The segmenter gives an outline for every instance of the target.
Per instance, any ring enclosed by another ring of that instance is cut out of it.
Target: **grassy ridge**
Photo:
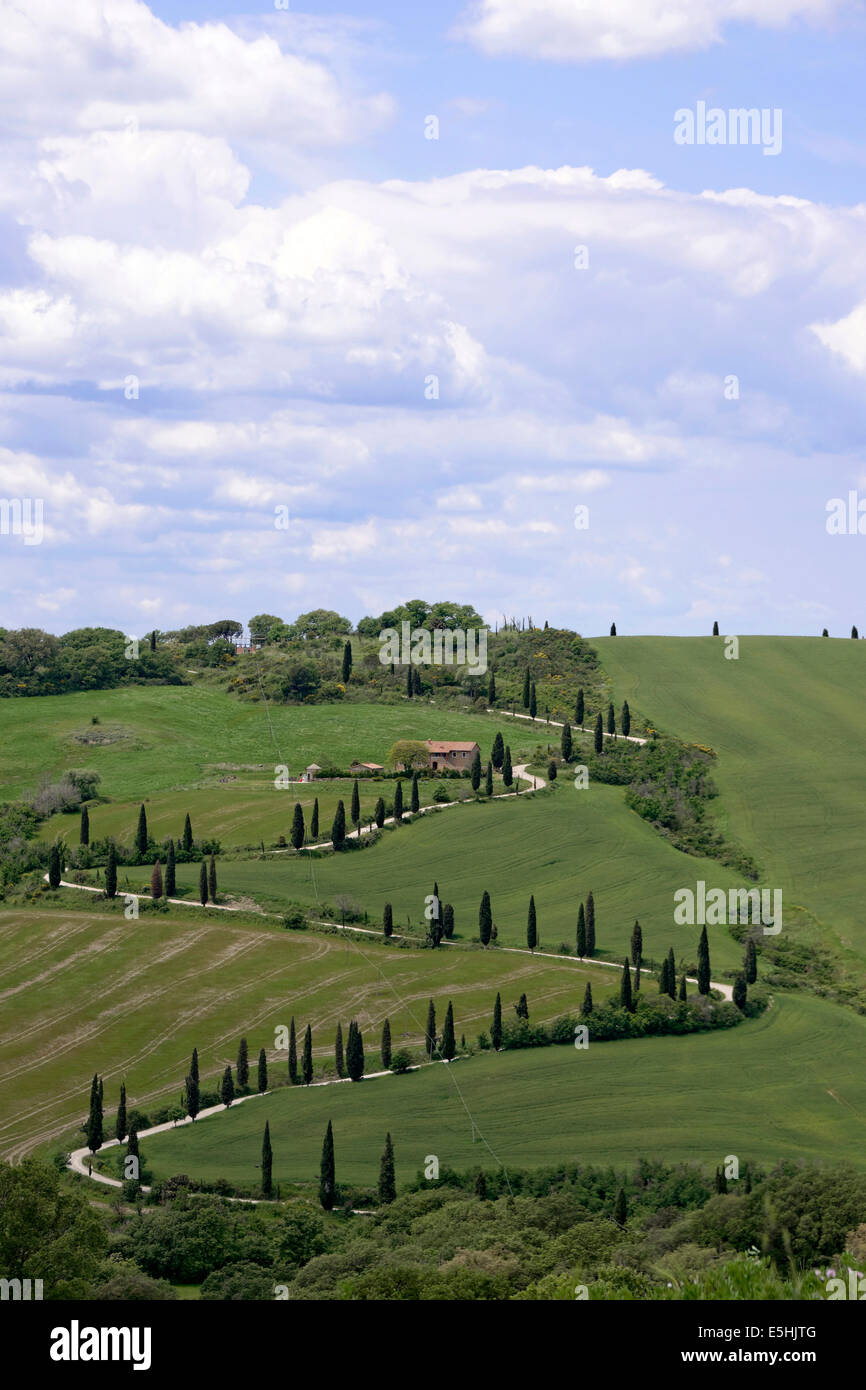
[[[270,1120],[276,1182],[314,1181],[327,1120],[333,1121],[338,1180],[374,1185],[386,1131],[393,1133],[398,1180],[413,1178],[430,1153],[457,1169],[497,1166],[487,1147],[472,1138],[472,1125],[454,1083],[492,1151],[507,1165],[530,1167],[563,1161],[622,1164],[648,1154],[698,1162],[712,1170],[728,1155],[770,1163],[784,1157],[864,1163],[861,1116],[866,1106],[866,1076],[862,1067],[866,1020],[812,997],[779,996],[768,1014],[729,1032],[596,1044],[584,1052],[563,1045],[530,1052],[479,1055],[466,1062],[428,1067],[415,1074],[319,1088],[294,1088],[248,1102],[193,1125],[141,1140],[148,1164],[158,1178],[182,1172],[208,1181],[219,1177],[254,1184],[265,1119]]]

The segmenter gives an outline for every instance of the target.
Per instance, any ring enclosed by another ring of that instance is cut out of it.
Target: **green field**
[[[741,637],[738,660],[725,660],[723,638],[616,638],[595,643],[614,681],[617,703],[627,698],[633,713],[649,717],[660,729],[713,747],[719,756],[712,773],[720,792],[720,823],[753,852],[762,866],[762,882],[783,889],[785,915],[796,906],[810,914],[820,940],[843,959],[856,952],[861,968],[866,962],[866,917],[863,910],[864,789],[866,785],[866,734],[863,719],[863,692],[866,679],[866,644],[850,640],[776,637]]]
[[[488,1028],[497,991],[507,1012],[526,991],[535,1021],[548,1020],[578,1008],[589,978],[597,999],[618,988],[617,972],[521,955],[444,948],[437,952],[406,951],[363,940],[290,932],[263,924],[241,925],[225,914],[178,911],[175,916],[144,915],[135,923],[116,913],[89,912],[82,910],[0,912],[0,1044],[4,1061],[0,1082],[0,1153],[7,1158],[63,1138],[73,1146],[74,1128],[84,1117],[90,1079],[96,1070],[104,1077],[107,1109],[115,1107],[120,1079],[126,1079],[130,1105],[144,1109],[175,1102],[182,1089],[193,1046],[199,1050],[203,1089],[216,1085],[227,1062],[234,1065],[239,1037],[246,1034],[253,1063],[263,1045],[282,1074],[286,1074],[287,1054],[274,1051],[275,1029],[295,1016],[299,1027],[312,1026],[315,1062],[332,1064],[336,1024],[355,1017],[367,1032],[367,1048],[374,1055],[385,1016],[391,1019],[394,1047],[422,1045],[428,998],[434,997],[442,1020],[449,999],[453,1000],[457,1032],[471,1041]]]
[[[323,1133],[329,1119],[334,1123],[337,1181],[374,1185],[386,1131],[394,1138],[398,1180],[407,1181],[423,1168],[427,1154],[460,1171],[478,1166],[535,1167],[563,1162],[624,1164],[641,1156],[662,1155],[667,1161],[689,1160],[712,1170],[729,1155],[770,1164],[784,1157],[862,1164],[866,1087],[862,1058],[866,1044],[866,1019],[814,998],[779,996],[765,1017],[723,1033],[593,1044],[585,1051],[562,1045],[534,1051],[479,1055],[450,1065],[434,1064],[414,1074],[310,1088],[287,1088],[197,1122],[141,1141],[142,1151],[156,1178],[184,1172],[209,1181],[221,1177],[254,1185],[265,1119],[271,1124],[275,1182],[311,1182],[317,1177]],[[473,1119],[493,1153],[471,1135]]]

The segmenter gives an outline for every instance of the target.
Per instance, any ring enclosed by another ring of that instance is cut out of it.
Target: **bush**
[[[411,1053],[405,1049],[401,1049],[392,1054],[391,1065],[391,1071],[399,1074],[403,1074],[409,1071],[413,1065],[413,1058]]]

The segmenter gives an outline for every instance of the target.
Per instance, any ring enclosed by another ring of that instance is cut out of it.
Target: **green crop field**
[[[819,939],[856,968],[866,964],[866,918],[863,911],[862,875],[866,773],[863,692],[866,679],[866,644],[851,640],[775,637],[741,637],[738,660],[724,658],[724,638],[602,638],[595,644],[614,681],[617,704],[627,698],[634,713],[647,716],[661,729],[713,747],[720,756],[712,771],[720,792],[720,821],[759,858],[763,883],[783,889],[785,914],[797,906],[811,917]]]
[[[497,991],[507,1013],[526,991],[535,1021],[549,1020],[579,1007],[588,978],[598,999],[619,988],[616,971],[521,955],[446,948],[434,953],[285,930],[263,924],[240,925],[225,914],[178,910],[176,915],[145,914],[135,923],[116,913],[33,909],[0,913],[0,1042],[4,1059],[0,1083],[0,1154],[17,1156],[39,1145],[75,1141],[74,1127],[83,1119],[90,1078],[95,1070],[105,1077],[106,1108],[115,1106],[119,1082],[126,1079],[130,1105],[144,1109],[174,1102],[182,1089],[193,1046],[199,1050],[203,1087],[216,1086],[226,1063],[234,1064],[239,1037],[247,1035],[253,1063],[263,1045],[284,1074],[287,1054],[274,1051],[275,1029],[296,1017],[299,1028],[313,1027],[315,1062],[332,1064],[336,1024],[355,1017],[367,1032],[367,1048],[374,1055],[384,1017],[391,1019],[395,1047],[422,1045],[428,998],[434,997],[442,1019],[449,999],[453,1000],[457,1032],[472,1040],[488,1028]]]
[[[862,1163],[866,1081],[862,1061],[866,1040],[866,1019],[817,999],[780,995],[766,1016],[721,1033],[592,1044],[585,1052],[565,1045],[535,1051],[477,1055],[469,1060],[429,1066],[416,1073],[310,1088],[289,1088],[244,1103],[196,1123],[141,1140],[142,1151],[156,1178],[184,1172],[209,1181],[220,1177],[255,1185],[264,1123],[269,1120],[274,1152],[274,1181],[312,1183],[317,1177],[323,1135],[329,1118],[334,1126],[337,1181],[373,1185],[386,1131],[393,1135],[398,1180],[407,1181],[423,1168],[427,1154],[454,1168],[534,1167],[562,1162],[625,1164],[641,1156],[658,1155],[714,1168],[732,1154],[744,1161],[774,1162],[783,1157]],[[472,1120],[488,1145],[472,1138]]]

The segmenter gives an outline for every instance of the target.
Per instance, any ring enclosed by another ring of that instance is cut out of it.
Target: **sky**
[[[666,633],[775,633],[866,632],[866,460],[863,449],[866,372],[866,108],[862,97],[866,6],[853,0],[494,0],[292,6],[222,0],[0,0],[0,626],[64,630],[98,623],[136,634],[228,617],[334,608],[354,620],[416,597],[472,603],[489,623],[517,614],[585,633]],[[846,503],[845,535],[827,531],[833,498]]]

